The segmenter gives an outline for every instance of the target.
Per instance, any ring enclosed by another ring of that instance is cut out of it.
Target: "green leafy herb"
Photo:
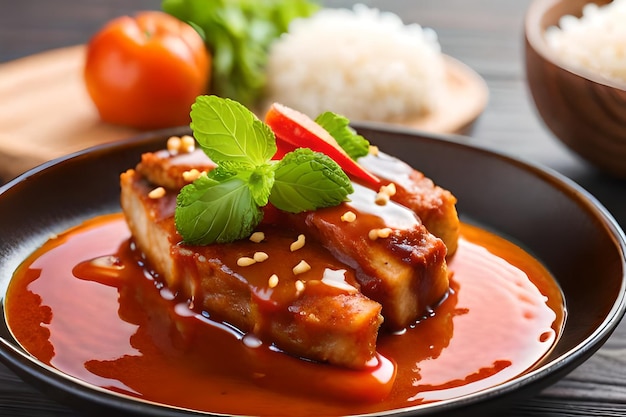
[[[276,167],[275,178],[275,183],[268,200],[276,207],[282,210],[290,212],[296,212],[337,205],[344,201],[347,194],[353,192],[352,184],[340,167],[329,157],[323,153],[315,152],[307,148],[299,148],[285,156]]]
[[[341,115],[336,114],[332,112],[324,112],[317,117],[315,121],[331,134],[331,135],[349,156],[355,161],[360,157],[367,155],[369,151],[369,142],[362,136],[356,133],[356,131],[349,126],[349,119]]]
[[[273,136],[271,129],[244,106],[233,100],[221,100],[214,96],[199,96],[191,108],[191,127],[201,148],[215,163],[244,164],[251,168],[267,162],[277,151],[275,140],[266,139]]]
[[[270,46],[272,42],[288,29],[289,22],[298,17],[308,17],[320,7],[310,0],[162,0],[162,10],[198,28],[213,56],[212,77],[211,84],[213,92],[219,96],[232,98],[248,106],[253,105],[260,95],[265,85],[265,67]]]
[[[295,213],[340,204],[353,190],[351,182],[336,162],[324,154],[301,148],[289,153],[280,161],[270,160],[276,151],[275,136],[269,127],[259,120],[245,107],[234,101],[213,96],[200,96],[192,107],[191,116],[194,135],[200,147],[219,166],[182,189],[178,196],[174,223],[185,242],[202,245],[229,242],[247,237],[262,220],[263,212],[260,208],[270,202],[281,210]]]
[[[250,234],[262,218],[262,211],[255,203],[249,188],[245,182],[235,176],[220,181],[206,176],[202,176],[193,183],[183,188],[177,197],[177,207],[175,213],[175,223],[179,232],[186,242],[192,244],[205,245],[216,242],[223,243],[234,241]]]

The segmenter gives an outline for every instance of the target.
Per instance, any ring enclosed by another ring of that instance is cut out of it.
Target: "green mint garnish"
[[[352,183],[334,160],[322,153],[314,152],[307,148],[300,148],[285,155],[285,156],[276,166],[274,187],[269,197],[270,202],[279,209],[290,212],[296,212],[308,210],[313,210],[317,208],[335,206],[345,200],[346,195],[353,192]]]
[[[200,96],[192,107],[191,116],[194,135],[200,147],[218,166],[181,190],[178,196],[175,217],[176,228],[185,242],[198,245],[230,242],[248,237],[262,220],[263,214],[261,208],[270,202],[281,210],[293,213],[338,205],[353,191],[350,180],[337,163],[324,154],[301,148],[289,153],[280,161],[271,160],[276,151],[276,139],[271,129],[244,106],[234,101],[214,96]]]
[[[221,243],[231,242],[250,234],[263,217],[262,212],[255,202],[245,181],[235,176],[225,179],[217,180],[206,176],[202,176],[193,183],[184,187],[178,195],[175,216],[176,227],[186,242],[199,245],[204,245],[216,242]]]
[[[349,156],[354,160],[369,154],[369,142],[362,136],[357,134],[356,131],[349,126],[349,119],[343,116],[330,112],[325,112],[316,117],[315,121],[331,134],[331,135]]]
[[[240,103],[227,99],[221,99],[215,96],[202,96],[197,98],[191,109],[191,127],[200,146],[207,155],[218,165],[223,163],[236,164],[246,164],[251,168],[268,162],[277,150],[273,134],[270,128],[256,117],[253,113]]]

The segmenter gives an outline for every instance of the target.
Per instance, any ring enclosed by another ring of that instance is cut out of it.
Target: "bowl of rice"
[[[626,0],[534,0],[528,9],[525,20],[525,54],[527,83],[539,114],[550,130],[569,148],[585,160],[602,171],[618,178],[626,179]]]
[[[266,106],[275,101],[299,110],[313,118],[327,110],[344,115],[352,121],[399,124],[437,133],[467,133],[486,106],[488,95],[486,84],[480,76],[461,62],[443,54],[435,31],[415,23],[404,24],[399,15],[358,4],[351,8],[323,8],[311,17],[292,20],[288,31],[274,42],[269,51],[267,69]]]

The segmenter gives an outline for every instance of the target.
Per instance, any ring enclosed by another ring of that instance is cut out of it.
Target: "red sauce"
[[[47,242],[21,265],[12,280],[6,298],[6,314],[10,329],[24,348],[39,360],[92,385],[150,401],[201,411],[232,414],[277,415],[340,415],[378,412],[454,398],[503,383],[532,369],[554,345],[564,320],[564,308],[559,287],[542,265],[519,247],[481,229],[463,223],[458,251],[448,265],[453,274],[450,294],[431,316],[400,334],[380,334],[378,344],[381,362],[379,367],[367,372],[346,370],[289,357],[233,329],[195,313],[143,270],[121,213],[93,219]]]

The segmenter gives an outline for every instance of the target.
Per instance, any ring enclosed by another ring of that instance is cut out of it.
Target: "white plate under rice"
[[[562,61],[574,67],[585,68],[610,79],[626,81],[626,0],[616,0],[603,6],[599,6],[594,3],[590,3],[584,6],[581,18],[570,15],[563,16],[559,21],[558,27],[554,26],[547,28],[545,35],[548,45],[556,51]]]
[[[422,27],[416,24],[405,25],[397,15],[357,4],[353,9],[322,9],[310,18],[294,20],[289,27],[289,31],[273,44],[268,58],[267,77],[267,94],[268,102],[278,101],[313,117],[328,110],[344,115],[352,120],[361,120],[394,122],[412,119],[435,109],[445,87],[445,70],[443,57],[436,33],[431,29]]]

